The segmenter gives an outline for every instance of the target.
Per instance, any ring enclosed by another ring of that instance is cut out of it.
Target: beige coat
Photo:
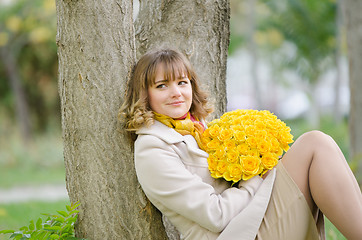
[[[207,164],[208,154],[199,148],[194,138],[190,135],[183,136],[160,122],[156,121],[150,128],[144,127],[137,132],[138,137],[135,143],[135,165],[138,179],[147,197],[170,221],[178,230],[181,234],[181,239],[192,240],[227,240],[234,239],[251,240],[255,238],[269,201],[272,188],[275,177],[275,171],[271,172],[265,180],[255,177],[247,181],[242,181],[238,188],[232,187],[225,181],[221,179],[213,179],[210,175]]]

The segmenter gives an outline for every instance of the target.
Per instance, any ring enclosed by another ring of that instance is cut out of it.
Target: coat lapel
[[[176,144],[181,142],[185,143],[189,151],[200,156],[208,158],[208,154],[204,151],[199,148],[196,141],[195,140],[192,135],[186,135],[184,136],[177,132],[173,129],[168,127],[160,122],[156,120],[155,120],[153,125],[149,127],[143,127],[136,132],[137,135],[152,135],[157,137],[169,144]]]
[[[183,141],[183,136],[177,132],[158,121],[155,120],[153,124],[151,126],[147,127],[143,127],[137,131],[136,132],[137,135],[152,135],[157,137],[161,139],[169,144],[173,144],[178,143]]]

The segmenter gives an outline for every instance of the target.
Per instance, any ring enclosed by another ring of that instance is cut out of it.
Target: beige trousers
[[[318,210],[318,215],[314,218],[304,196],[286,170],[281,161],[277,166],[276,180],[275,181],[271,197],[266,213],[262,222],[256,238],[258,240],[325,240],[324,221],[324,215]]]

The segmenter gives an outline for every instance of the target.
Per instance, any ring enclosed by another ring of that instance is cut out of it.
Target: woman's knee
[[[288,165],[297,166],[302,168],[305,167],[309,169],[311,163],[316,155],[330,151],[334,147],[331,143],[332,139],[329,135],[317,130],[313,130],[305,133],[300,136],[291,147],[290,152],[285,155],[283,162]]]
[[[344,157],[338,146],[331,136],[322,132],[317,130],[314,130],[309,132],[304,133],[299,139],[302,141],[301,145],[304,145],[307,152],[308,151],[312,154],[312,161],[314,161],[313,159],[320,159],[325,163],[338,160],[344,159]]]
[[[330,136],[328,135],[323,132],[319,130],[313,130],[311,131],[306,132],[299,137],[301,138],[316,139],[320,139],[325,138]]]
[[[324,132],[317,130],[313,130],[303,134],[299,137],[297,141],[301,141],[305,143],[303,144],[307,144],[316,149],[335,147],[335,143],[333,139],[327,134],[324,133]]]

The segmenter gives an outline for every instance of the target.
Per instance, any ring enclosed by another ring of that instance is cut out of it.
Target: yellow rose
[[[259,118],[259,119],[254,122],[255,127],[258,129],[265,129],[266,127],[266,123],[265,125],[264,120]]]
[[[229,120],[230,116],[230,112],[226,112],[228,113],[224,113],[220,118],[220,121],[225,122],[227,122]]]
[[[276,150],[278,151],[271,152],[277,155],[278,156],[284,155],[283,154],[283,148],[280,147]]]
[[[250,125],[245,128],[245,132],[248,137],[250,136],[254,136],[256,132],[257,128],[255,126],[251,125]]]
[[[277,130],[274,130],[269,128],[268,131],[268,136],[274,138],[272,139],[278,140],[278,137],[279,135]]]
[[[207,143],[206,146],[208,149],[215,150],[219,148],[221,144],[221,142],[217,139],[213,139],[213,140]]]
[[[215,171],[217,167],[218,162],[218,158],[213,154],[211,156],[210,154],[207,160],[208,162],[208,167],[210,171]]]
[[[220,178],[220,175],[219,177],[215,170],[214,172],[212,171],[210,171],[210,174],[212,178]]]
[[[281,147],[286,153],[288,151],[290,147],[289,146],[287,143],[283,143],[282,142]]]
[[[266,139],[268,136],[268,132],[264,129],[260,129],[256,131],[255,136],[256,138],[261,139]]]
[[[237,150],[241,155],[247,155],[247,153],[249,150],[249,146],[247,144],[243,143],[239,144],[238,143]]]
[[[211,137],[216,138],[217,138],[218,134],[219,136],[220,129],[219,125],[216,124],[214,125],[213,126],[209,128],[208,132]]]
[[[204,146],[206,146],[212,139],[203,135],[201,138],[201,141]]]
[[[223,145],[227,150],[232,149],[234,149],[236,146],[236,142],[233,140],[227,140],[225,141],[224,141]]]
[[[231,125],[231,129],[232,129],[234,133],[238,131],[244,131],[244,127],[240,124],[236,124],[238,125]],[[234,135],[235,137],[235,134]]]
[[[268,131],[275,131],[276,129],[276,127],[274,123],[271,119],[266,119],[265,122],[266,128],[270,130]]]
[[[228,150],[226,157],[227,155],[227,162],[232,163],[237,163],[239,160],[239,153],[235,150],[230,150],[229,152]]]
[[[252,136],[249,137],[248,135],[247,142],[249,144],[250,148],[257,148],[258,144],[257,138],[256,138]]]
[[[215,151],[214,155],[215,153],[215,156],[219,159],[223,159],[225,157],[226,153],[225,149],[223,148],[219,148]]]
[[[210,128],[214,126],[215,125],[219,125],[217,124],[221,121],[218,119],[216,119],[212,121],[207,124],[208,127]]]
[[[293,136],[289,133],[290,129],[285,129],[281,135],[280,133],[280,139],[282,143],[286,143],[288,144],[293,142]]]
[[[228,163],[225,161],[218,161],[218,163],[216,169],[215,174],[217,177],[218,178],[222,177],[225,172],[227,169]]]
[[[230,164],[227,169],[227,170],[223,175],[223,176],[227,181],[231,181],[236,182],[240,181],[240,180],[242,176],[242,167],[238,164]]]
[[[261,139],[258,143],[257,148],[258,150],[261,154],[269,152],[271,150],[272,146],[270,141],[262,140]]]
[[[256,149],[249,149],[246,154],[246,156],[259,157],[260,157],[260,154],[258,150]]]
[[[278,155],[270,153],[267,153],[263,155],[261,159],[261,162],[264,168],[269,170],[273,168],[273,167],[277,165],[278,161]]]
[[[220,134],[219,132],[218,139],[221,141],[225,141],[231,139],[233,135],[233,131],[232,130],[227,128],[226,129],[222,128],[224,129],[221,129]]]
[[[205,138],[209,138],[212,136],[209,134],[210,128],[208,128],[206,129],[205,130],[202,134],[202,137]]]
[[[244,174],[243,172],[242,176],[242,180],[246,181],[247,180],[248,180],[253,177],[257,175],[252,175]]]
[[[279,144],[278,140],[272,137],[268,137],[269,141],[270,141],[271,147],[270,151],[273,152],[278,152],[279,148],[280,148],[280,144]]]
[[[237,141],[241,141],[242,142],[246,140],[246,133],[243,131],[235,131],[234,136]]]
[[[241,157],[241,163],[244,175],[254,175],[258,174],[258,173],[260,169],[260,162],[261,164],[260,158],[251,156],[244,156],[246,157]]]

